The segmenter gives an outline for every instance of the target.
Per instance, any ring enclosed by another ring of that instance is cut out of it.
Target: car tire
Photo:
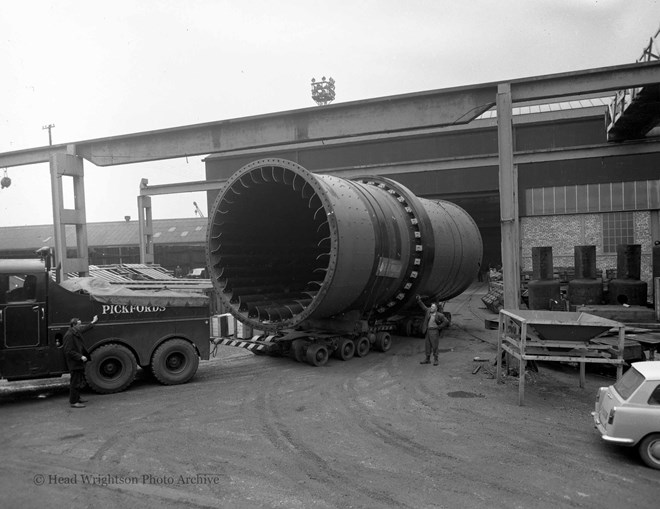
[[[640,441],[638,448],[639,453],[642,460],[649,467],[660,470],[660,433],[654,433],[647,436]]]

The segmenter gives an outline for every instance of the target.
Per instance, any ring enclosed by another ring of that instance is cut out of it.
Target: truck
[[[482,255],[482,240],[476,223],[462,208],[448,201],[419,198],[399,182],[381,176],[368,176],[349,179],[311,172],[295,162],[277,158],[266,158],[249,163],[232,175],[218,194],[209,215],[206,254],[209,276],[224,312],[211,318],[213,344],[245,348],[255,353],[286,356],[318,366],[325,364],[330,356],[345,360],[366,355],[372,349],[387,351],[391,345],[391,334],[398,329],[412,336],[422,323],[416,296],[421,295],[427,304],[446,301],[466,290],[479,272]]]
[[[85,379],[90,388],[99,393],[121,392],[132,384],[139,368],[145,370],[159,382],[166,385],[186,383],[196,374],[200,359],[205,360],[210,356],[209,311],[210,296],[202,289],[183,291],[179,280],[167,281],[136,281],[131,285],[126,278],[114,276],[115,284],[98,277],[75,277],[58,282],[51,272],[51,252],[44,248],[35,259],[0,259],[0,377],[9,381],[56,377],[68,372],[62,348],[64,336],[73,317],[89,322],[95,314],[99,321],[83,337],[91,358],[85,369]]]

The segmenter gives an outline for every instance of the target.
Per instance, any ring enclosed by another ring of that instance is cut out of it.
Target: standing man
[[[425,311],[425,316],[422,325],[422,332],[425,333],[425,360],[421,361],[420,364],[430,364],[430,357],[432,352],[434,357],[434,366],[438,366],[438,351],[440,335],[440,331],[448,326],[449,322],[443,313],[439,311],[435,303],[428,307],[425,306],[420,296],[416,295],[417,304]]]
[[[83,338],[83,333],[92,328],[99,318],[95,315],[89,324],[83,325],[81,320],[77,318],[72,318],[70,322],[70,327],[64,336],[63,345],[63,349],[67,365],[71,375],[69,401],[72,408],[85,408],[84,401],[80,399],[80,389],[82,388],[84,380],[84,364],[90,360],[90,355],[84,345]]]

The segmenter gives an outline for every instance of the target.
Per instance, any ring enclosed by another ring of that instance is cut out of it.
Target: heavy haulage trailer
[[[63,338],[74,316],[88,323],[95,314],[99,317],[95,326],[84,334],[85,344],[91,355],[91,361],[86,364],[85,377],[89,387],[100,393],[112,393],[126,389],[133,381],[139,367],[149,372],[160,382],[167,385],[184,383],[191,379],[197,371],[199,359],[208,359],[210,350],[209,315],[209,296],[202,291],[186,291],[176,288],[177,281],[142,281],[131,284],[111,284],[100,278],[74,278],[58,283],[50,275],[50,255],[43,250],[41,259],[0,260],[0,377],[10,381],[54,377],[68,372],[62,348]]]
[[[478,271],[482,255],[482,242],[476,223],[463,209],[449,202],[419,198],[402,185],[390,179],[373,176],[348,180],[334,176],[314,174],[294,162],[274,158],[255,161],[237,171],[218,195],[212,208],[207,235],[207,263],[211,280],[227,314],[215,317],[213,341],[216,345],[238,346],[255,352],[289,356],[316,365],[323,365],[330,355],[346,360],[354,356],[364,356],[373,348],[386,352],[391,344],[390,333],[399,325],[409,336],[421,321],[415,295],[422,295],[428,303],[447,300],[461,293],[470,285]],[[227,316],[235,317],[235,326]]]

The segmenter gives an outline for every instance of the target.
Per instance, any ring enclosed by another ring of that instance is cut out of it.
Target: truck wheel
[[[329,355],[328,350],[326,346],[321,344],[313,343],[308,346],[306,356],[309,363],[314,366],[321,366],[326,364],[328,360]]]
[[[185,383],[193,377],[197,370],[199,362],[199,358],[195,349],[188,341],[180,339],[171,339],[160,345],[156,350],[153,356],[151,364],[151,368],[154,375],[159,382],[165,385],[172,385]]]
[[[638,447],[639,453],[641,458],[646,465],[652,468],[660,470],[660,433],[655,433],[647,436],[641,441]]]
[[[338,341],[338,347],[334,352],[334,356],[339,359],[345,361],[350,359],[354,357],[355,351],[355,343],[351,339],[347,338],[343,338]]]
[[[135,357],[129,349],[121,345],[115,344],[106,344],[93,351],[90,362],[85,365],[85,372],[86,380],[91,389],[96,392],[105,394],[119,392],[127,388],[133,381],[136,375],[137,369],[137,363]]]
[[[369,352],[370,348],[370,344],[369,340],[365,335],[356,340],[355,347],[355,355],[358,357],[362,357],[366,356]]]
[[[392,344],[391,336],[388,332],[383,331],[376,333],[375,348],[379,351],[386,352],[390,349]]]

